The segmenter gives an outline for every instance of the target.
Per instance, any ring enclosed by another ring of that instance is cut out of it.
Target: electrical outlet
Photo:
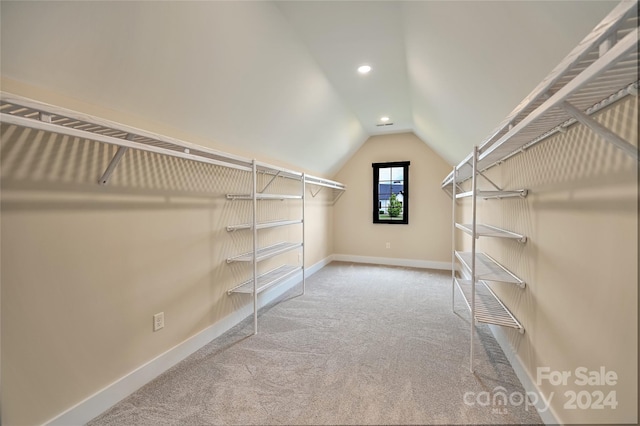
[[[386,242],[386,249],[390,249],[391,245],[390,246],[390,242]]]
[[[153,330],[154,332],[164,328],[164,312],[156,313],[153,317]]]

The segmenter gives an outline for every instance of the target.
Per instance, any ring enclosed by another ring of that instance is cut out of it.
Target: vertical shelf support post
[[[476,212],[477,178],[478,147],[475,145],[473,153],[472,165],[473,169],[472,176],[472,220],[471,265],[471,309],[470,332],[470,371],[474,373],[474,338],[475,326],[476,286]]]
[[[455,312],[455,293],[456,263],[455,252],[456,244],[455,246],[456,224],[456,190],[457,186],[456,179],[457,169],[454,165],[452,179],[452,265],[451,263],[452,271],[452,312]]]
[[[306,183],[305,174],[303,173],[301,181],[302,191],[302,266],[302,295],[304,295],[306,290],[305,256],[306,248],[305,225],[306,222],[305,217],[306,193]]]
[[[257,167],[255,158],[252,162],[252,231],[253,235],[252,242],[253,257],[252,261],[253,273],[253,296],[254,318],[254,335],[258,333],[258,298],[257,285],[258,281],[257,264]]]

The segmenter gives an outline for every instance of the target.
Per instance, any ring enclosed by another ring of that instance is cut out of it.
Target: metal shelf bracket
[[[563,109],[581,123],[589,128],[595,133],[602,137],[605,140],[629,155],[637,161],[639,160],[638,152],[638,148],[626,141],[609,129],[602,125],[586,114],[565,100],[562,104]]]
[[[321,185],[318,190],[314,193],[313,190],[310,190],[312,197],[314,197],[315,198],[323,188]]]
[[[125,153],[128,151],[128,147],[123,146],[119,146],[117,151],[99,181],[99,185],[106,185],[108,182],[111,176],[120,162]],[[131,141],[133,138],[133,134],[128,134],[126,139]]]
[[[482,176],[485,180],[491,184],[496,190],[501,191],[502,191],[502,188],[501,188],[497,185],[491,180],[481,172],[478,172],[478,175]]]
[[[257,192],[261,194],[265,192],[268,188],[275,180],[281,173],[281,171],[277,171],[272,177],[268,183],[266,184],[262,190],[261,190]]]

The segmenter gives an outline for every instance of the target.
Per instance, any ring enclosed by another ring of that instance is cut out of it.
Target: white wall
[[[334,209],[334,247],[336,255],[391,259],[412,261],[404,264],[428,266],[428,262],[437,267],[450,267],[451,257],[451,204],[449,198],[440,188],[441,181],[450,170],[450,166],[412,133],[370,137],[365,143],[337,174],[336,179],[346,184],[348,189]],[[409,173],[409,224],[374,224],[372,220],[373,210],[373,180],[372,163],[410,160]],[[388,241],[391,248],[385,248]]]

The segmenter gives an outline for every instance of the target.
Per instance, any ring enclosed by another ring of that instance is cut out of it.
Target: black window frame
[[[410,161],[401,161],[397,162],[372,163],[373,173],[373,224],[409,224],[409,171]],[[393,167],[398,168],[403,166],[403,195],[402,218],[401,220],[393,219],[379,219],[379,169],[390,168]]]

